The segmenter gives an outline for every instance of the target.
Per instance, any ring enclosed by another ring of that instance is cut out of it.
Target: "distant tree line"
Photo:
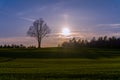
[[[97,37],[99,38],[94,37],[90,40],[88,42],[87,38],[86,40],[82,39],[79,39],[73,38],[68,41],[64,42],[60,45],[57,47],[70,48],[79,48],[84,47],[99,48],[119,48],[120,50],[120,38],[114,37],[115,36],[111,37],[103,36],[105,37]],[[38,48],[36,46],[32,46],[32,45],[27,47],[22,44],[18,45],[14,44],[10,45],[4,44],[6,45],[0,45],[0,48]]]
[[[63,42],[61,46],[61,47],[68,48],[75,48],[86,47],[99,48],[120,48],[120,38],[114,37],[115,36],[111,37],[103,36],[105,37],[97,37],[99,38],[93,37],[89,42],[88,40],[78,39],[78,40],[75,38],[72,39],[66,42]]]
[[[14,44],[10,45],[5,45],[7,44],[4,45],[0,45],[0,48],[37,48],[34,46],[29,46],[27,47],[22,44],[18,45]]]

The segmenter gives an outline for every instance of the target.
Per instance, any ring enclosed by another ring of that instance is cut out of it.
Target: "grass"
[[[42,49],[0,49],[0,55],[1,57],[16,58],[53,58],[51,59],[56,58],[87,58],[94,59],[108,57],[106,58],[110,57],[113,57],[120,56],[120,50],[118,49],[101,49],[85,48],[75,49],[67,48],[69,49],[57,48],[44,48]]]
[[[0,49],[0,57],[1,55],[0,62],[0,80],[120,80],[120,50],[114,49],[94,49],[88,48],[74,49],[70,49],[52,48],[47,48],[43,49]]]

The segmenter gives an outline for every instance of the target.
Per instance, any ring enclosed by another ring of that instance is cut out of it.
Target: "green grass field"
[[[89,48],[73,49],[52,48],[51,48],[46,48],[42,49],[0,49],[0,80],[120,80],[120,50],[116,49],[93,49]]]

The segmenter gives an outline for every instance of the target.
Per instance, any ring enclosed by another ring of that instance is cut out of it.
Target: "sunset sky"
[[[60,43],[66,39],[67,38],[59,34],[59,33],[63,32],[61,30],[67,25],[68,28],[70,29],[71,33],[70,37],[74,37],[81,38],[89,39],[90,37],[107,35],[110,36],[120,36],[120,0],[0,0],[0,44],[13,44],[22,43],[26,45],[35,45],[37,44],[35,40],[30,38],[26,35],[26,33],[29,28],[29,26],[31,26],[33,21],[42,17],[51,29],[52,30],[50,36],[48,37],[49,39],[50,40],[44,39],[43,44],[43,46],[56,46]]]

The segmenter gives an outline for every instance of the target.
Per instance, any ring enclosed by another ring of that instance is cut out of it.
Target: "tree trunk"
[[[38,42],[38,48],[41,48],[41,39],[39,39]]]

